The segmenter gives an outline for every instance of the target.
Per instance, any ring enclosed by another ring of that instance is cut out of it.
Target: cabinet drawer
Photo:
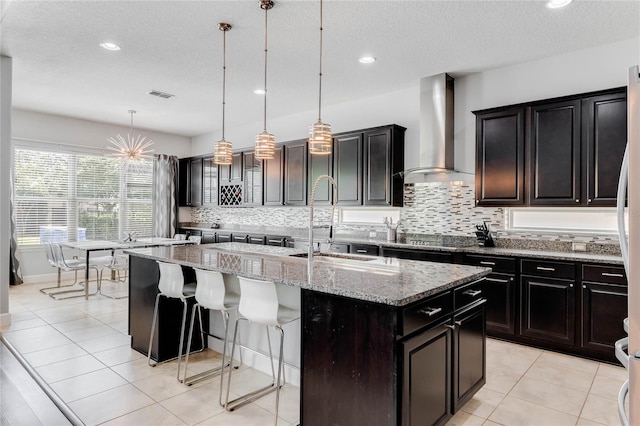
[[[216,236],[216,240],[218,243],[231,242],[232,240],[232,234],[226,233],[217,233]]]
[[[450,290],[439,295],[435,296],[403,310],[402,315],[402,328],[399,334],[407,335],[435,321],[450,315],[453,309],[453,294]]]
[[[348,253],[349,251],[349,245],[347,244],[337,243],[333,243],[328,245],[327,250],[329,252],[344,253]]]
[[[484,297],[482,290],[484,283],[483,284],[484,279],[481,279],[465,285],[454,289],[454,310],[458,311],[458,310],[474,303],[480,300]]]
[[[257,235],[249,235],[247,239],[247,242],[251,244],[262,245],[266,244],[265,243],[265,236]]]
[[[368,255],[378,256],[379,251],[379,247],[375,245],[363,244],[351,244],[350,252],[352,253]]]
[[[212,233],[204,232],[202,234],[202,239],[201,243],[204,244],[215,243],[215,233],[211,232]]]
[[[233,242],[238,242],[243,243],[247,242],[247,240],[248,236],[243,234],[233,234],[232,239]]]
[[[287,245],[287,241],[288,237],[280,236],[267,236],[266,239],[266,245],[273,246],[277,246],[284,247]]]
[[[575,264],[570,262],[555,262],[536,260],[531,260],[523,259],[521,265],[521,273],[524,275],[532,275],[536,276],[569,279],[575,279]]]
[[[515,273],[516,263],[514,258],[501,257],[491,256],[477,255],[467,254],[465,257],[465,264],[476,266],[485,267],[490,267],[495,272]]]
[[[612,266],[590,265],[582,265],[582,280],[585,281],[600,282],[614,284],[627,285],[627,278],[625,272],[624,267]]]

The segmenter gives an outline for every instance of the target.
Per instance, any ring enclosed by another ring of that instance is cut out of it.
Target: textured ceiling
[[[218,21],[231,23],[233,28],[227,35],[227,126],[252,123],[262,119],[262,98],[252,92],[263,84],[264,13],[256,1],[63,1],[3,0],[0,40],[1,54],[13,57],[13,104],[18,108],[125,125],[129,123],[128,109],[136,109],[135,127],[188,136],[193,136],[220,129],[222,34],[217,28]],[[323,105],[336,103],[418,85],[419,78],[443,72],[459,75],[637,37],[639,32],[640,1],[576,1],[562,10],[548,10],[542,1],[324,1],[324,52]],[[319,1],[278,1],[269,13],[269,117],[317,109]],[[114,53],[98,47],[103,40],[117,42],[123,49]],[[177,96],[168,100],[147,95],[151,89],[168,92]],[[373,65],[361,65],[356,59],[365,54],[379,58]]]

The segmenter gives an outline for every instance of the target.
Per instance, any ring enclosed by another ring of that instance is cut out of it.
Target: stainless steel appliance
[[[625,425],[640,425],[640,264],[636,262],[631,263],[628,259],[640,259],[640,69],[637,65],[629,68],[627,101],[628,109],[628,142],[621,170],[617,197],[618,223],[620,242],[622,254],[628,279],[628,316],[623,325],[628,334],[627,338],[619,340],[616,344],[616,356],[628,370],[629,378],[620,389],[618,401],[618,407],[621,423]],[[625,192],[628,197],[628,204],[629,230],[627,235],[625,224]],[[629,402],[629,413],[625,409],[625,400],[628,396]]]

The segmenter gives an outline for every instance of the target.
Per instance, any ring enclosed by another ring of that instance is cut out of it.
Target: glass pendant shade
[[[255,141],[255,158],[259,160],[264,160],[273,159],[275,152],[275,135],[268,133],[266,130],[256,136]]]
[[[313,155],[327,155],[331,154],[332,148],[332,140],[331,125],[324,123],[320,120],[311,126],[310,125],[309,136],[309,153]]]
[[[214,163],[220,165],[228,165],[232,164],[232,143],[224,139],[222,139],[216,143],[214,149]]]

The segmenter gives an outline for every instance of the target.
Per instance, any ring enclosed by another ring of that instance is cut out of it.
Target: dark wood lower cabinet
[[[452,340],[452,331],[448,324],[443,323],[402,343],[403,356],[402,415],[402,426],[414,426],[444,424],[450,418],[451,406],[451,384],[452,362],[451,352]]]
[[[520,335],[544,342],[551,342],[569,346],[573,346],[575,342],[575,290],[573,281],[529,276],[521,276],[520,301]]]
[[[445,424],[452,416],[485,382],[485,350],[484,299],[479,299],[454,311],[455,289],[443,292],[405,307],[397,307],[367,302],[305,290],[302,291],[302,354],[301,423],[306,426],[323,425],[391,425],[414,426]]]
[[[582,324],[581,347],[588,350],[600,352],[601,356],[611,361],[615,361],[614,345],[617,340],[627,337],[621,322],[627,317],[627,286],[588,282],[582,282]]]
[[[484,301],[454,316],[453,364],[453,412],[457,412],[486,382],[486,338]]]
[[[130,255],[129,296],[129,333],[132,337],[132,348],[143,354],[147,355],[156,296],[158,292],[159,268],[155,261]],[[158,362],[168,360],[178,356],[183,305],[179,299],[160,298],[158,319],[154,335],[154,342],[151,352],[151,358]],[[201,350],[202,346],[198,331],[196,326],[193,336],[191,350]],[[191,268],[183,268],[186,282],[195,282],[195,274]],[[188,301],[187,319],[191,317],[191,308],[195,302],[192,297]],[[203,315],[204,328],[208,328],[208,315]],[[185,343],[188,337],[185,332]]]
[[[499,336],[511,336],[515,334],[515,297],[516,291],[515,278],[513,274],[492,273],[485,278],[481,286],[483,294],[487,301],[486,306],[486,326],[488,334]]]

